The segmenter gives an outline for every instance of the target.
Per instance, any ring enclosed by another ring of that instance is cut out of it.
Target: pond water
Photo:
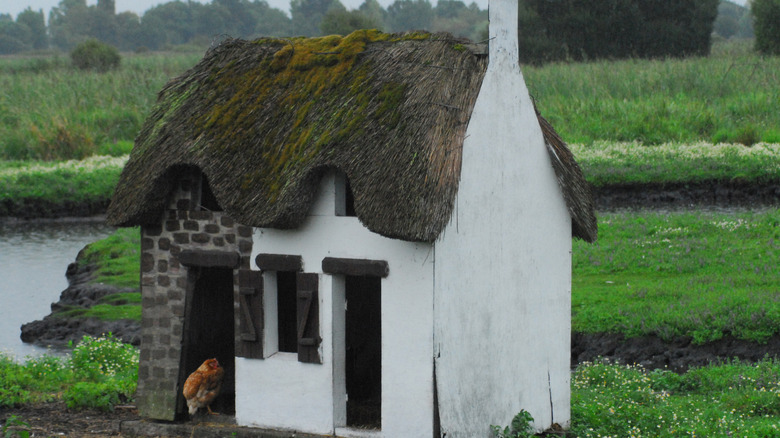
[[[21,221],[13,222],[0,221],[0,350],[22,360],[27,356],[37,356],[50,350],[46,348],[23,343],[20,338],[20,326],[25,323],[40,319],[49,314],[51,303],[58,301],[60,294],[67,286],[65,274],[68,264],[74,261],[79,251],[87,244],[108,236],[114,229],[97,220],[30,222]]]

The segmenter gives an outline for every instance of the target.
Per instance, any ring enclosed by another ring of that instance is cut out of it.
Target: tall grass
[[[760,57],[747,46],[725,43],[715,47],[711,56],[704,58],[645,60],[600,61],[580,63],[559,63],[538,67],[523,67],[531,94],[536,98],[541,112],[556,128],[567,142],[588,144],[600,140],[633,142],[638,141],[647,144],[700,142],[780,143],[780,57]]]
[[[107,73],[77,71],[57,58],[3,58],[0,63],[0,159],[37,159],[48,160],[79,159],[95,154],[127,154],[135,136],[156,98],[157,91],[169,80],[196,63],[202,54],[158,54],[125,56],[120,69]]]
[[[557,63],[539,67],[526,66],[523,73],[542,112],[555,126],[567,142],[587,145],[600,140],[615,142],[640,142],[644,144],[707,142],[753,144],[757,142],[780,143],[780,57],[758,57],[747,44],[723,43],[714,47],[711,57],[684,59],[603,61],[579,63]],[[203,53],[126,54],[118,71],[105,73],[86,73],[74,70],[65,58],[56,56],[31,58],[0,57],[0,159],[36,159],[55,160],[79,158],[94,154],[125,154],[156,99],[156,94],[167,81],[195,64]]]

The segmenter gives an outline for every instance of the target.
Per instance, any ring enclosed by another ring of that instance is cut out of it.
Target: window
[[[276,352],[297,353],[299,362],[320,363],[319,347],[321,341],[319,323],[319,303],[318,296],[319,274],[301,272],[302,260],[301,256],[273,254],[259,254],[256,258],[256,264],[262,270],[267,272],[268,283],[265,292],[268,305],[266,309],[268,355]]]
[[[297,320],[296,316],[297,302],[297,290],[296,273],[288,271],[277,271],[276,275],[277,283],[277,314],[278,352],[284,352],[297,353]]]

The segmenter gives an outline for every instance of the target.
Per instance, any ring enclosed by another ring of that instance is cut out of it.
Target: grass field
[[[0,158],[56,160],[79,159],[95,154],[127,154],[134,138],[156,99],[157,93],[168,80],[195,64],[203,54],[147,54],[124,56],[119,70],[107,73],[85,72],[74,69],[60,58],[28,58],[10,57],[0,58],[0,133]]]
[[[537,100],[540,111],[556,128],[567,142],[587,144],[601,140],[629,142],[637,141],[647,144],[708,142],[712,143],[731,142],[750,144],[758,142],[780,143],[780,57],[761,57],[753,53],[748,42],[737,43],[727,42],[714,46],[712,56],[703,58],[648,60],[601,61],[581,63],[552,64],[541,67],[525,67],[524,72],[531,93]]]
[[[603,61],[583,63],[558,63],[540,67],[523,67],[528,85],[542,112],[560,132],[567,142],[588,145],[598,141],[637,142],[647,145],[667,143],[780,143],[780,57],[759,57],[745,44],[724,43],[715,47],[710,57],[686,59]],[[100,154],[120,155],[125,153],[155,101],[157,93],[168,80],[195,64],[203,53],[124,55],[120,69],[107,73],[85,73],[72,69],[64,58],[50,57],[27,58],[0,57],[0,155],[0,159],[28,159],[61,160]]]
[[[716,213],[709,212],[629,213],[602,213],[599,217],[599,240],[592,245],[575,240],[573,253],[572,316],[573,330],[579,332],[618,332],[630,337],[651,334],[666,339],[681,335],[690,336],[699,343],[718,339],[727,334],[746,340],[765,341],[769,336],[780,333],[780,247],[780,210],[775,209],[762,212]]]

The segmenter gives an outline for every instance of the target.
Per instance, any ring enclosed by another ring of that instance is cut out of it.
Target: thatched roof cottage
[[[214,409],[234,415],[238,425],[339,436],[448,437],[487,436],[490,424],[507,424],[521,408],[533,414],[538,429],[569,422],[569,351],[572,236],[592,242],[596,237],[596,223],[589,188],[565,143],[534,109],[519,68],[516,31],[517,3],[511,0],[491,1],[490,52],[445,34],[357,32],[345,37],[227,40],[209,51],[200,63],[165,86],[141,131],[110,206],[107,222],[120,226],[141,226],[143,318],[137,406],[144,417],[172,421],[187,418],[181,391],[184,378],[206,358],[217,357],[226,369],[226,382]]]

